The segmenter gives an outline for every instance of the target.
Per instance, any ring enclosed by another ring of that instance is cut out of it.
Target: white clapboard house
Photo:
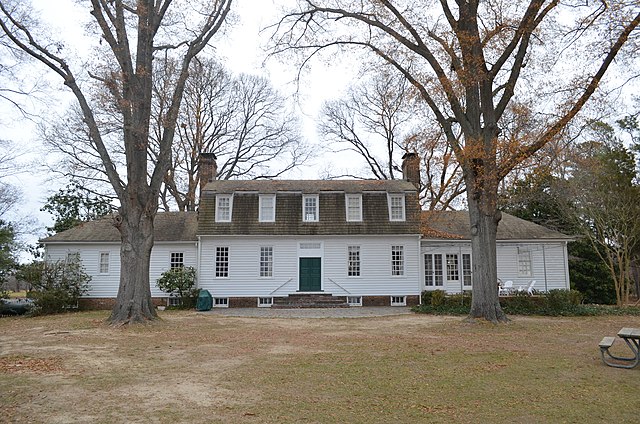
[[[414,154],[406,154],[403,163],[404,180],[278,180],[228,181],[216,180],[215,156],[207,155],[201,165],[202,182],[199,212],[162,212],[157,214],[150,272],[152,295],[157,304],[166,303],[168,296],[153,284],[163,272],[173,267],[191,266],[197,269],[197,286],[212,293],[215,307],[255,307],[315,305],[334,306],[348,304],[354,306],[412,305],[418,303],[422,290],[444,290],[453,293],[471,289],[471,256],[467,212],[426,212],[420,210],[415,182],[419,175],[419,158]],[[501,280],[514,282],[514,287],[527,287],[535,280],[535,290],[569,289],[566,243],[571,238],[504,213],[498,229],[498,274]],[[43,239],[48,260],[59,260],[77,254],[93,279],[83,304],[94,307],[111,307],[117,294],[120,273],[118,232],[112,224],[113,217],[105,217]]]

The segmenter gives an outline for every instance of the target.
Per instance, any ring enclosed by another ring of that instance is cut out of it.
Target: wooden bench
[[[633,354],[633,357],[623,357],[612,354],[609,350],[615,342],[615,337],[603,337],[599,344],[602,360],[607,365],[613,367],[630,369],[636,367],[640,362],[640,329],[630,328],[623,328],[617,334],[627,345]]]
[[[608,350],[613,344],[616,338],[607,336],[608,337],[605,337],[600,341],[599,346],[601,350],[603,349]]]

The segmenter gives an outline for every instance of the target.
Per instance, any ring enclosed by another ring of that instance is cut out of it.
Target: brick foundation
[[[391,295],[385,296],[362,296],[362,302],[363,306],[391,306]],[[406,295],[406,306],[414,306],[419,304],[420,299],[420,295]]]
[[[81,298],[78,302],[79,310],[111,310],[115,306],[116,298]],[[167,306],[167,298],[154,297],[152,300],[154,306]]]
[[[229,297],[229,308],[243,308],[258,307],[258,297]]]
[[[79,309],[84,310],[110,310],[114,307],[116,298],[83,298],[79,300]],[[229,308],[245,308],[258,307],[258,297],[229,297]],[[390,296],[362,296],[363,306],[390,306]],[[419,305],[420,296],[416,295],[407,295],[406,300],[407,306]],[[167,306],[167,298],[154,297],[152,299],[154,306]]]

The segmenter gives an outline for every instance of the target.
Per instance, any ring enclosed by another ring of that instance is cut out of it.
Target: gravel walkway
[[[250,317],[273,318],[350,318],[373,317],[400,315],[412,314],[409,307],[351,307],[349,308],[309,308],[287,309],[255,308],[215,308],[209,311],[200,313],[206,314],[227,316],[234,317]]]

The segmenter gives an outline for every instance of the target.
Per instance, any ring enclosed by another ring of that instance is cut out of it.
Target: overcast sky
[[[264,65],[265,55],[263,49],[270,32],[260,30],[276,21],[282,4],[292,4],[293,0],[235,0],[232,9],[235,15],[234,24],[226,27],[224,38],[214,43],[215,54],[231,71],[264,75],[270,78],[275,87],[292,99],[297,86],[293,82],[297,70],[294,66],[271,58]],[[42,237],[45,226],[53,224],[50,214],[39,211],[47,197],[66,184],[64,180],[50,180],[48,175],[36,165],[57,160],[53,155],[42,155],[43,148],[38,139],[37,117],[30,122],[7,104],[0,104],[2,138],[15,141],[29,153],[22,156],[23,167],[29,170],[11,178],[11,182],[24,189],[24,203],[12,219],[20,219],[27,215],[35,217],[41,224]],[[315,131],[319,109],[325,100],[341,96],[349,85],[356,72],[355,66],[335,61],[331,64],[315,63],[311,73],[307,75],[293,105],[303,124],[303,134],[311,142],[318,143]],[[64,42],[63,56],[79,59],[89,52],[91,44],[98,41],[87,37],[83,25],[91,18],[87,4],[80,5],[74,0],[31,0],[39,13],[39,17],[44,26],[51,29],[52,37]],[[37,115],[46,114],[52,107],[62,110],[76,100],[63,85],[59,76],[49,73],[47,77],[51,87],[50,96],[53,100],[47,104],[28,102],[27,107]],[[317,178],[320,173],[327,168],[326,162],[336,161],[336,168],[342,168],[348,160],[335,155],[326,155],[315,162],[292,173],[288,178]],[[45,68],[37,64],[29,71],[36,75],[47,75]],[[30,241],[36,241],[35,235]]]

